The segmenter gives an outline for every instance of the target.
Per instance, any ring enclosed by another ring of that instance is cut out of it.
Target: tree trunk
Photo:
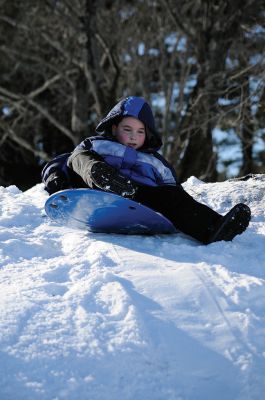
[[[240,137],[242,146],[243,160],[242,166],[240,172],[241,174],[245,175],[249,173],[253,172],[253,142],[254,128],[253,126],[250,105],[250,98],[249,81],[248,76],[245,76],[242,86],[242,113],[241,128]]]

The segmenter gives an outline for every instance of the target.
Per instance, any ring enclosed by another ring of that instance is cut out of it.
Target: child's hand
[[[137,188],[136,184],[131,181],[130,179],[118,173],[116,169],[110,166],[104,162],[97,162],[92,166],[91,171],[91,177],[93,182],[96,186],[102,190],[115,193],[121,196],[126,197],[133,198],[137,192]]]
[[[45,189],[49,194],[50,195],[58,191],[69,188],[70,186],[64,174],[60,171],[55,171],[57,172],[52,173],[46,181],[45,185],[46,187]]]

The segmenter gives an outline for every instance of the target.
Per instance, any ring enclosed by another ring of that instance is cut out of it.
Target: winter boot
[[[240,234],[244,232],[248,226],[251,218],[251,211],[249,207],[244,204],[240,203],[235,206],[224,216],[222,218],[217,224],[210,235],[208,240],[208,244],[210,243],[224,240],[225,241],[231,241],[235,236]]]

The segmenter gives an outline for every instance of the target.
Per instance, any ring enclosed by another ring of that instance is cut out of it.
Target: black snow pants
[[[161,186],[157,187],[143,186],[139,187],[134,200],[159,212],[170,220],[177,229],[203,243],[207,244],[209,237],[222,218],[222,216],[204,204],[198,202],[194,199],[185,191],[181,185],[176,186]]]

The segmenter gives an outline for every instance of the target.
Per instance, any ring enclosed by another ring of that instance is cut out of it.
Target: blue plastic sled
[[[133,201],[119,196],[118,195],[97,190],[87,189],[70,189],[58,192],[50,196],[45,204],[45,211],[50,218],[59,224],[75,228],[85,229],[92,232],[127,234],[163,234],[176,233],[176,230],[172,223],[165,217],[149,208]]]

